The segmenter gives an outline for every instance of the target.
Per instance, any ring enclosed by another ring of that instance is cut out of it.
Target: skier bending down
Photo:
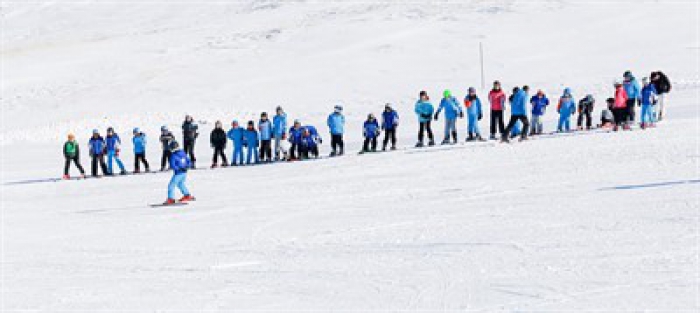
[[[168,186],[168,198],[164,204],[167,205],[176,203],[175,196],[175,188],[179,189],[183,195],[178,202],[186,202],[195,200],[186,187],[185,183],[187,172],[191,165],[191,162],[186,153],[181,149],[176,141],[170,141],[169,147],[172,154],[170,160],[170,166],[173,171],[173,175]]]

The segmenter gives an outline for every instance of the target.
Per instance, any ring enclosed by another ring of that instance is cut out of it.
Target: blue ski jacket
[[[380,131],[379,125],[376,119],[374,120],[368,120],[364,122],[363,129],[363,133],[364,137],[372,139],[378,136]]]
[[[398,113],[394,110],[388,111],[390,112],[384,111],[382,114],[382,126],[381,124],[382,129],[388,130],[392,130],[396,128],[397,127],[399,122],[399,118]]]
[[[513,99],[511,103],[511,116],[527,116],[527,93],[521,89],[514,96],[513,94]]]
[[[545,114],[546,108],[549,104],[549,99],[545,96],[540,97],[536,95],[531,98],[530,102],[532,106],[532,108],[531,112],[533,116],[541,116]]]
[[[655,88],[653,84],[648,84],[647,86],[643,87],[641,92],[642,100],[642,105],[653,105],[654,103],[654,99],[657,94],[656,88]]]
[[[105,143],[104,139],[100,136],[96,138],[92,137],[91,138],[88,143],[89,151],[91,156],[96,155],[102,155],[105,151]]]
[[[416,102],[414,111],[418,117],[419,122],[424,123],[432,120],[434,111],[434,106],[428,101],[422,101],[420,100]]]
[[[304,131],[304,127],[300,127],[296,130],[294,126],[289,129],[289,142],[293,144],[301,144],[303,131]]]
[[[560,104],[558,109],[559,115],[567,117],[574,114],[576,110],[576,107],[574,99],[569,95],[565,95],[560,98]]]
[[[462,110],[455,97],[448,98],[443,98],[440,103],[436,115],[439,115],[444,108],[445,111],[445,118],[449,120],[456,119]]]
[[[273,125],[271,121],[269,120],[260,120],[258,124],[258,127],[260,136],[260,140],[271,140],[273,136]]]
[[[231,128],[227,133],[227,137],[231,140],[233,141],[234,146],[239,147],[243,145],[245,131],[246,130],[241,127],[236,127],[238,128]]]
[[[327,120],[327,123],[330,130],[330,133],[334,135],[341,135],[344,133],[344,129],[345,117],[340,113],[335,112],[331,114],[330,114]]]
[[[112,136],[108,135],[105,138],[106,147],[107,151],[113,152],[117,150],[121,144],[121,141],[119,137],[115,132]]]
[[[482,105],[480,100],[477,95],[473,100],[469,100],[469,96],[465,96],[465,107],[466,103],[470,103],[468,107],[466,107],[466,110],[468,116],[473,117],[477,117],[482,115]]]
[[[147,141],[146,140],[146,136],[145,134],[141,134],[138,136],[134,136],[132,140],[133,145],[135,154],[140,154],[145,153]]]
[[[275,136],[276,137],[280,137],[286,133],[287,125],[287,117],[286,113],[281,114],[283,115],[275,115],[273,118],[273,132]]]
[[[627,94],[629,100],[630,99],[637,99],[641,98],[639,82],[633,77],[628,82],[624,82],[623,86]]]
[[[244,132],[244,145],[248,147],[249,148],[255,148],[259,147],[259,135],[257,130],[253,129],[246,129]]]
[[[180,149],[172,153],[170,160],[170,166],[173,171],[175,175],[180,174],[186,173],[188,169],[189,169],[191,165],[191,161],[183,150]]]

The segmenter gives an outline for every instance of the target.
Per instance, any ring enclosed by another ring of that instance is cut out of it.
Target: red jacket
[[[497,90],[491,90],[488,97],[491,105],[491,110],[504,110],[504,106],[506,99],[505,93],[501,90]]]
[[[616,89],[615,94],[615,101],[613,107],[616,108],[626,108],[627,104],[628,97],[626,92],[622,86],[621,86]]]

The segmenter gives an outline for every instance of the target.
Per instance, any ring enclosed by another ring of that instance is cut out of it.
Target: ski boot
[[[485,142],[486,141],[485,139],[481,137],[481,135],[477,133],[476,136],[476,140],[481,142]]]
[[[466,142],[470,142],[475,141],[475,137],[474,137],[473,133],[469,133],[467,139],[466,137]]]
[[[209,167],[212,169],[213,169],[217,168],[217,164],[213,164]]]
[[[177,202],[174,199],[170,198],[169,198],[162,204],[165,205],[169,205],[174,204]]]
[[[428,146],[433,147],[431,146],[435,146],[435,141],[432,139],[431,138],[428,144]]]
[[[121,172],[120,170],[120,175],[122,176],[127,175],[127,174],[126,170],[122,170]]]
[[[510,141],[507,135],[503,135],[501,138],[501,142],[504,143],[510,143]]]
[[[445,145],[450,144],[450,140],[446,138],[447,139],[444,139],[441,143],[441,145]]]
[[[332,151],[329,156],[329,157],[333,157],[337,156],[337,155],[336,151]]]
[[[421,141],[419,141],[415,146],[416,148],[420,148],[424,147],[424,143]]]
[[[393,151],[398,149],[397,148],[395,145],[394,145],[392,145],[390,149]]]
[[[68,175],[63,175],[62,178],[64,180],[70,180],[70,176]]]
[[[187,195],[183,196],[183,197],[179,199],[179,202],[184,202],[195,201],[195,198],[193,196],[189,195]]]

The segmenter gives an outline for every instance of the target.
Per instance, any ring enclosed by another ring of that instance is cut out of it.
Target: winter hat
[[[476,91],[477,90],[473,87],[469,87],[468,90],[469,93],[473,93],[471,92],[475,93]]]
[[[375,119],[375,117],[373,113],[369,113],[371,114],[368,114],[368,119],[371,119],[369,120],[374,119]]]
[[[222,127],[222,122],[219,120],[218,119],[215,123],[215,127]]]
[[[428,96],[426,91],[422,91],[419,93],[419,97]]]
[[[113,127],[108,127],[107,130],[108,133],[112,132],[113,134],[114,130]]]
[[[262,112],[261,115],[261,117],[266,117],[269,115],[265,112]]]
[[[567,88],[564,89],[564,93],[565,97],[567,95],[571,95],[571,89],[567,87]]]
[[[337,105],[334,107],[334,111],[337,113],[338,113],[342,112],[343,108],[341,105]]]
[[[247,126],[248,124],[248,127],[254,126],[254,122],[251,120],[252,121],[248,121]]]
[[[93,129],[92,134],[93,132],[93,136],[95,134],[99,134],[99,130],[97,129]]]
[[[649,79],[648,77],[644,77],[642,80],[643,84],[646,85],[649,83]]]
[[[140,129],[137,127],[133,129],[133,133],[136,134],[136,133],[140,133]]]
[[[451,96],[451,91],[449,89],[445,89],[447,90],[444,90],[443,95],[444,98],[450,98]]]
[[[168,131],[168,127],[165,125],[164,125],[161,127],[161,131]]]
[[[390,110],[392,109],[392,105],[390,103],[386,103],[385,105],[385,109],[390,109]]]
[[[173,140],[168,144],[168,148],[173,152],[176,151],[180,149],[180,147],[177,141]]]
[[[299,119],[295,119],[294,121],[294,125],[298,124],[301,125],[301,123]]]
[[[235,119],[232,121],[232,125],[235,124],[237,125],[238,123],[239,122]]]
[[[277,106],[276,108],[276,112],[282,112],[284,111],[282,107],[281,106]]]

